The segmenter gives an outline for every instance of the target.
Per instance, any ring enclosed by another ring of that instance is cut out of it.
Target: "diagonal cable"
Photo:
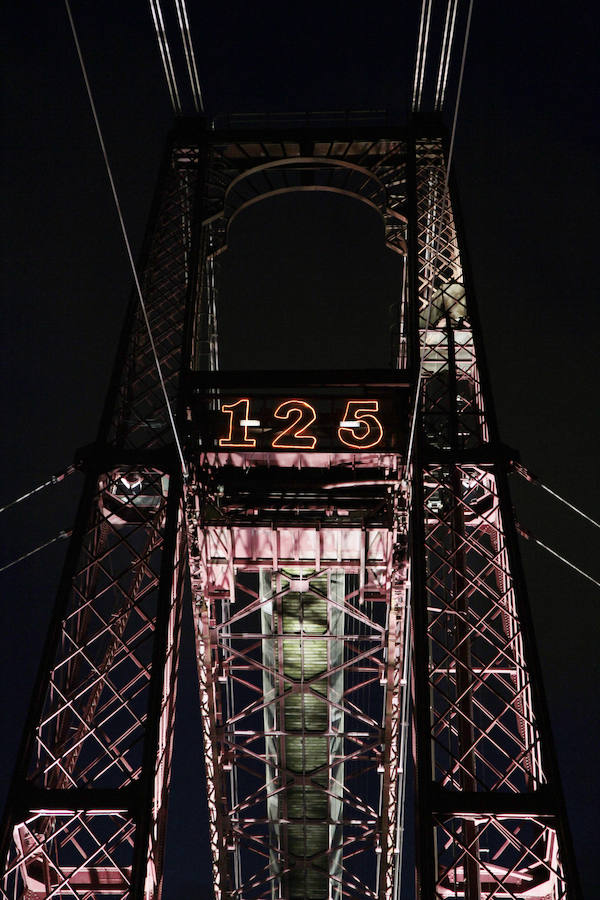
[[[600,588],[600,581],[595,579],[573,563],[537,538],[534,537],[534,542],[569,567]]]
[[[531,541],[545,550],[567,566],[591,582],[596,586],[600,588],[600,581],[597,580],[556,551],[541,541],[528,529],[518,523],[515,523],[518,533],[524,538]]]
[[[72,532],[70,531],[61,530],[55,537],[39,545],[32,550],[22,555],[0,568],[0,573],[1,573],[11,568],[20,562],[36,554],[47,547],[59,541],[70,537]]]
[[[163,65],[164,72],[174,113],[181,116],[182,109],[170,49],[168,44],[162,11],[160,4],[160,0],[149,0],[150,8],[160,53]]]
[[[33,496],[37,493],[48,487],[61,482],[67,477],[77,470],[74,465],[70,465],[63,471],[55,475],[53,475],[47,480],[29,491],[6,504],[0,508],[0,513],[5,511]]]
[[[434,107],[436,111],[441,110],[444,104],[445,94],[447,86],[452,47],[458,6],[458,0],[448,0],[440,60],[439,64]]]
[[[600,523],[587,514],[542,482],[540,478],[529,470],[523,465],[513,461],[513,469],[528,482],[537,486],[542,489],[593,525],[600,529]]]
[[[432,0],[422,0],[421,13],[417,46],[417,54],[413,87],[412,106],[413,113],[420,110],[421,101],[425,71],[425,67],[431,15]]]
[[[194,104],[195,109],[197,113],[204,113],[204,107],[201,89],[198,74],[189,21],[186,4],[186,0],[175,0],[178,21],[185,53],[187,67]]]
[[[177,431],[173,413],[156,348],[146,307],[125,224],[124,219],[103,136],[83,56],[70,6],[69,0],[65,0],[65,6],[69,20],[77,53],[85,84],[110,185],[130,266],[133,276],[149,339],[160,383],[164,397],[169,419],[181,465],[184,478],[187,479],[188,475],[181,444]]]

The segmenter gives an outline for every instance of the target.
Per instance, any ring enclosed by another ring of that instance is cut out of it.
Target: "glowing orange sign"
[[[254,398],[243,397],[222,405],[220,411],[228,417],[228,435],[218,438],[218,446],[224,449],[309,451],[321,448],[335,450],[341,444],[345,448],[359,451],[371,449],[383,443],[384,435],[379,400],[365,399],[339,400],[340,405],[345,404],[344,416],[340,418],[340,406],[337,412],[328,405],[323,410],[307,400],[296,398],[273,402],[274,409],[265,397]],[[251,417],[251,405],[259,408],[260,419],[266,419],[265,427],[261,427],[261,420]],[[285,421],[286,425],[282,431],[274,420]],[[253,429],[260,429],[256,438],[249,436]],[[320,397],[315,403],[323,402]]]
[[[295,413],[295,417],[289,426],[277,435],[272,444],[273,448],[286,449],[314,449],[318,440],[315,435],[306,434],[306,430],[316,421],[316,412],[313,406],[306,401],[294,399],[285,401],[278,406],[274,413],[274,418],[289,420]],[[288,442],[284,443],[285,438]]]
[[[219,446],[227,448],[256,448],[256,439],[248,437],[249,406],[250,402],[248,398],[243,398],[234,403],[221,405],[221,411],[229,415],[229,432],[227,438],[219,438]],[[238,415],[234,414],[239,407]]]
[[[344,417],[338,429],[338,436],[341,442],[352,449],[369,449],[378,445],[383,437],[383,426],[379,419],[373,414],[379,411],[379,402],[375,400],[361,400],[348,400]]]

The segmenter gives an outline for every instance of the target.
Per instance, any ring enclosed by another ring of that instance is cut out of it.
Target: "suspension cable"
[[[440,58],[436,88],[436,92],[434,104],[434,109],[439,112],[443,106],[448,79],[450,61],[455,29],[458,6],[458,0],[448,0]]]
[[[422,0],[421,13],[417,46],[417,55],[415,65],[412,102],[412,109],[415,113],[420,110],[426,65],[427,48],[429,39],[429,35],[431,16],[432,0]]]
[[[512,465],[515,471],[527,481],[532,484],[539,487],[551,495],[580,516],[596,527],[600,529],[600,523],[588,515],[542,482],[540,478],[529,470],[522,464],[513,461]]]
[[[186,4],[186,0],[175,0],[178,21],[184,48],[189,79],[196,113],[204,113],[204,106],[197,68]]]
[[[449,190],[449,180],[454,151],[457,122],[461,96],[467,50],[474,0],[470,0],[465,30],[457,92],[454,110],[441,206],[441,211],[437,219],[439,225],[435,238],[433,255],[434,263],[439,253],[441,234]],[[428,288],[426,326],[420,349],[419,367],[412,414],[405,468],[405,472],[408,473],[413,449],[423,376],[423,367],[430,322],[432,304],[434,275],[431,276]],[[436,222],[434,218],[434,227]]]
[[[0,567],[0,574],[28,558],[36,554],[47,547],[59,541],[69,538],[72,534],[72,530],[67,531],[61,530],[55,537],[39,545],[35,548],[27,553],[23,554],[4,566]]]
[[[49,479],[35,487],[31,490],[11,501],[0,508],[0,513],[1,513],[24,501],[47,487],[61,482],[75,471],[76,471],[76,467],[73,464],[58,474],[52,475]]]
[[[160,0],[149,0],[149,3],[163,66],[166,81],[175,115],[181,115],[182,109],[170,50],[167,38],[162,11],[160,4]]]
[[[542,548],[576,572],[600,588],[600,582],[553,549],[540,540],[528,529],[516,521],[515,525],[519,534],[525,539],[531,541]]]
[[[167,391],[141,287],[116,187],[108,157],[97,112],[72,13],[69,0],[65,0],[65,5],[92,112],[101,149],[111,189],[128,258],[145,323],[160,383],[164,397],[170,423],[182,468],[183,476],[187,481],[188,473],[184,458],[181,444],[177,431],[174,417]]]

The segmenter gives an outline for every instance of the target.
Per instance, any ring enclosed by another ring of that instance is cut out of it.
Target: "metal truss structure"
[[[92,897],[152,897],[160,894],[175,705],[177,665],[182,602],[187,567],[181,473],[173,463],[172,438],[149,340],[140,309],[132,302],[96,445],[79,453],[86,479],[3,823],[3,898]],[[142,285],[168,392],[176,399],[182,358],[182,340],[189,268],[191,211],[198,177],[197,151],[174,142],[164,163],[144,256]]]
[[[421,426],[413,481],[413,551],[415,595],[415,716],[421,893],[426,897],[560,898],[577,895],[577,884],[523,584],[506,478],[507,460],[497,436],[485,374],[476,313],[447,184],[442,140],[416,137],[414,155],[414,282],[424,383]]]
[[[206,130],[199,120],[180,123],[167,149],[140,271],[152,334],[184,442],[188,479],[182,478],[144,318],[132,300],[96,445],[79,453],[87,478],[2,827],[2,899],[24,900],[58,897],[158,900],[161,894],[182,607],[186,584],[191,586],[204,740],[215,900],[399,900],[408,725],[411,707],[417,794],[417,889],[419,898],[574,900],[578,887],[522,580],[506,480],[507,458],[497,437],[475,309],[446,171],[439,125],[417,120],[407,129],[342,120],[336,122]],[[393,367],[374,371],[219,373],[217,338],[220,280],[231,222],[248,207],[280,194],[316,190],[348,197],[380,214],[387,247],[402,258]],[[271,401],[291,415],[315,414],[302,428],[289,426],[269,445],[249,411],[251,399],[263,414]],[[407,460],[409,393],[414,397],[420,367],[423,382],[412,460]],[[229,433],[213,439],[210,428],[229,414]],[[243,417],[235,425],[233,408],[242,404]]]

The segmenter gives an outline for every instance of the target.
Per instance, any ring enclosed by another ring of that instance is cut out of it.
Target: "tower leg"
[[[3,826],[3,897],[39,898],[57,896],[159,897],[162,872],[162,858],[171,757],[175,693],[185,558],[181,520],[181,491],[179,479],[156,469],[125,471],[120,468],[99,475],[89,473],[68,557]]]
[[[6,899],[79,896],[157,900],[160,896],[172,742],[182,596],[187,567],[180,464],[173,451],[173,436],[145,319],[134,294],[124,328],[96,444],[83,454],[86,480],[8,802],[1,833],[2,877],[0,896]],[[188,294],[194,289],[191,230],[197,194],[199,150],[175,135],[167,148],[139,269],[142,291],[166,390],[173,404],[178,395]]]
[[[442,141],[437,138],[416,138],[414,145],[414,225],[412,241],[414,343],[422,360],[423,384],[413,477],[413,541],[415,584],[415,730],[419,835],[417,883],[419,898],[463,897],[467,900],[501,897],[555,900],[579,896],[557,770],[522,580],[505,472],[507,462],[497,435],[486,378],[476,311],[455,224],[452,193],[448,192]]]

